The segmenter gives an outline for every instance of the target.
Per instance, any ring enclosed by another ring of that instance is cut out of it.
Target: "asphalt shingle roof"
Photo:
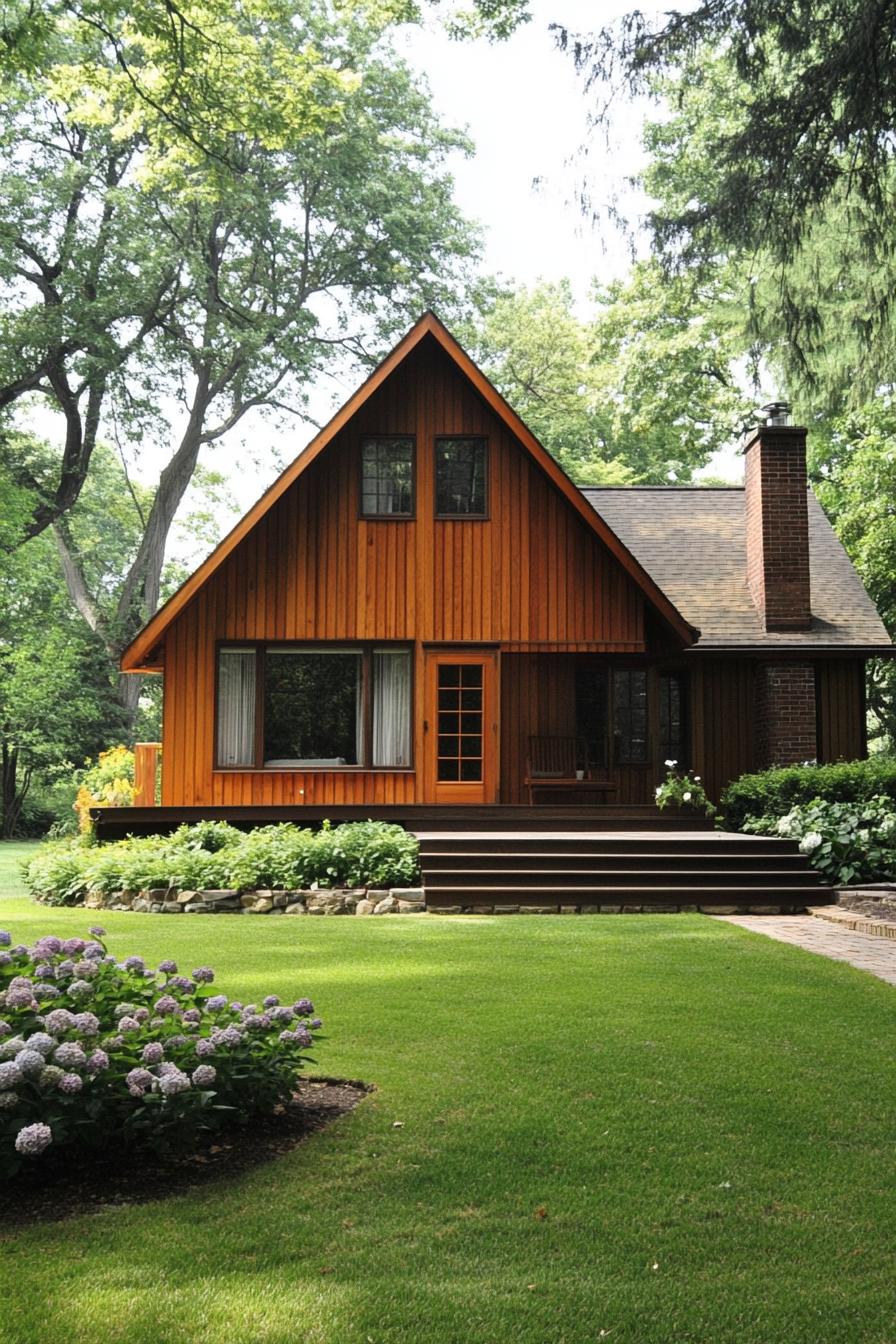
[[[762,627],[746,583],[744,488],[647,487],[609,488],[582,487],[582,493],[688,621],[701,630],[697,648],[762,646],[813,647],[889,646],[890,638],[855,570],[814,495],[809,491],[810,597],[813,620],[809,631],[767,633]]]

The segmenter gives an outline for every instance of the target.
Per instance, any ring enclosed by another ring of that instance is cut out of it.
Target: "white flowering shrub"
[[[149,968],[138,955],[120,961],[106,953],[102,928],[92,928],[90,939],[44,936],[32,946],[13,946],[9,933],[0,930],[0,1174],[12,1175],[29,1159],[65,1145],[76,1152],[111,1145],[164,1152],[191,1147],[201,1131],[212,1131],[267,1111],[290,1096],[321,1024],[307,998],[285,1006],[272,994],[260,1005],[232,1001],[211,989],[213,970],[202,966],[183,976],[172,960]]]
[[[666,780],[655,789],[655,802],[660,811],[670,807],[685,808],[702,813],[708,817],[715,816],[715,808],[708,798],[699,775],[692,775],[678,768],[678,761],[668,759],[665,763],[667,770]]]
[[[142,836],[111,843],[57,842],[43,846],[23,868],[26,883],[33,894],[50,905],[81,904],[89,891],[139,890],[170,887],[181,890],[232,889],[247,891],[263,888],[297,889],[318,886],[374,887],[411,886],[418,880],[418,844],[415,837],[398,825],[369,821],[332,826],[326,821],[317,832],[290,824],[270,825],[243,832],[221,821],[181,826],[169,836]]]
[[[861,802],[832,803],[819,799],[804,805],[795,806],[782,817],[775,816],[747,817],[742,826],[743,831],[798,839],[801,851],[830,884],[839,886],[896,879],[896,810],[890,797],[880,796]]]

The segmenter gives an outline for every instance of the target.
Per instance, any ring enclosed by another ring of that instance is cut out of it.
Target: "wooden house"
[[[415,807],[519,805],[648,809],[669,759],[701,774],[712,797],[743,771],[774,763],[861,757],[865,752],[864,661],[891,648],[887,632],[806,482],[805,433],[773,413],[747,437],[745,489],[579,488],[571,481],[435,316],[427,313],[123,653],[123,671],[162,673],[165,679],[161,798],[163,808],[190,815],[284,816],[283,809],[387,815]]]

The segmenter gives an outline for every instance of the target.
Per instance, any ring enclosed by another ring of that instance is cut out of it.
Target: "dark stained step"
[[[427,873],[445,869],[464,871],[506,869],[543,869],[562,867],[565,872],[643,871],[645,865],[672,873],[678,871],[690,872],[703,867],[716,869],[723,865],[726,872],[774,871],[779,872],[806,872],[806,858],[798,853],[757,854],[753,852],[747,853],[700,854],[645,851],[640,853],[560,852],[554,854],[536,850],[522,851],[494,852],[484,849],[469,852],[433,850],[423,851]]]
[[[554,888],[665,886],[675,890],[708,887],[806,887],[811,885],[810,872],[804,867],[781,870],[770,868],[744,870],[714,867],[667,870],[642,863],[639,868],[620,869],[569,868],[552,864],[528,868],[500,865],[475,868],[425,867],[425,884],[428,892],[463,883],[472,887],[487,889],[506,883],[534,888],[547,882]]]
[[[457,907],[516,905],[562,905],[605,904],[669,906],[735,905],[747,910],[753,905],[799,909],[833,902],[833,891],[820,886],[735,888],[706,886],[695,890],[672,891],[666,886],[602,886],[570,888],[545,885],[541,887],[506,885],[483,888],[475,886],[459,885],[441,887],[431,893],[427,890],[427,909],[435,911],[444,906]]]

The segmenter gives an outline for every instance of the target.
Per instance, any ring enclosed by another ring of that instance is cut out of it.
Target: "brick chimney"
[[[749,431],[744,444],[746,525],[747,581],[754,604],[766,631],[806,630],[811,625],[806,452],[806,428],[789,425],[789,407],[783,402],[763,408],[761,424]]]

